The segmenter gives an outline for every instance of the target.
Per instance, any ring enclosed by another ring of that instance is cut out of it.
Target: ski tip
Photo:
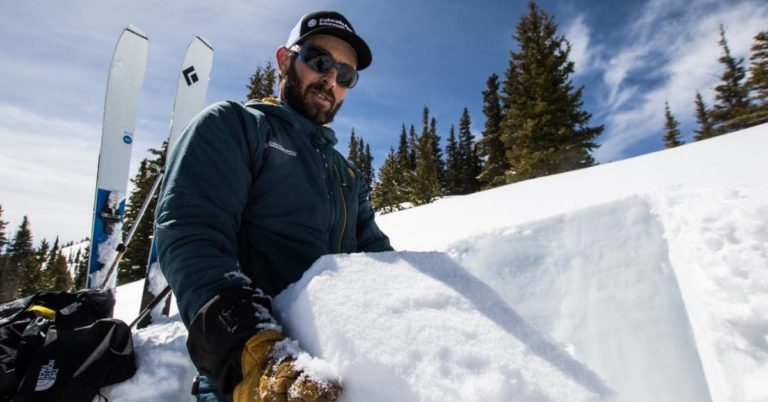
[[[144,31],[132,24],[129,24],[125,29],[125,31],[130,32],[145,39],[148,39],[147,35],[144,32]]]
[[[205,38],[201,36],[196,36],[196,39],[200,40],[203,44],[207,46],[212,52],[213,50],[213,48],[210,42]]]

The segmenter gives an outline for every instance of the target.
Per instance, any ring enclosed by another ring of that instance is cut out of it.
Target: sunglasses
[[[338,62],[325,50],[307,44],[300,47],[298,54],[299,59],[316,72],[323,74],[328,72],[332,69],[336,69],[337,73],[336,78],[336,82],[341,86],[347,88],[351,88],[355,86],[359,77],[358,73],[355,68],[347,64]]]

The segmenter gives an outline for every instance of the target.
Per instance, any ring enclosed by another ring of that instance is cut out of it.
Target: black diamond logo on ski
[[[194,66],[191,66],[184,70],[183,69],[182,75],[183,75],[188,86],[190,86],[195,83],[199,80],[194,68]]]

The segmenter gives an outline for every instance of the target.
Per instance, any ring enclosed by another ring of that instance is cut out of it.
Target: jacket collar
[[[283,120],[300,132],[310,137],[312,144],[318,148],[332,147],[338,142],[334,130],[326,125],[321,126],[307,118],[293,109],[281,100],[277,100],[273,98],[265,98],[260,101],[256,100],[250,101],[246,104],[269,115]]]

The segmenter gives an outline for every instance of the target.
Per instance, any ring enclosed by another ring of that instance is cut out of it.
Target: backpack
[[[88,289],[73,293],[65,292],[39,292],[34,295],[0,306],[0,402],[45,402],[50,401],[73,402],[91,402],[101,387],[125,381],[136,373],[135,357],[130,329],[124,322],[110,318],[115,302],[113,294],[108,290]]]

